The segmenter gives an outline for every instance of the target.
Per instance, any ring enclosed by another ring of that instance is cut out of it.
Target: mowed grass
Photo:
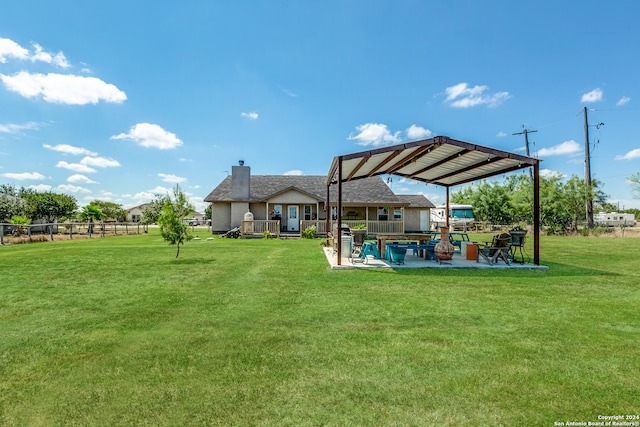
[[[330,271],[318,240],[204,240],[188,242],[175,260],[175,247],[165,244],[154,229],[147,235],[0,246],[0,424],[10,426],[189,426],[194,425],[333,426],[548,426],[567,421],[598,421],[598,415],[634,414],[640,411],[640,285],[638,239],[542,237],[541,260],[550,270],[368,270]]]

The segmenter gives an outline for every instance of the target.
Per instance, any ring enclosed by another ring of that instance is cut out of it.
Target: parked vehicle
[[[594,222],[599,225],[604,226],[611,226],[609,227],[620,226],[633,227],[636,225],[636,221],[634,215],[629,213],[622,213],[612,212],[610,213],[599,213],[594,215]]]
[[[472,205],[454,204],[449,204],[449,210],[448,214],[449,222],[449,226],[454,229],[462,229],[466,230],[474,225],[474,217]],[[447,225],[447,218],[446,205],[439,205],[434,208],[432,208],[430,217],[432,228],[436,229]]]

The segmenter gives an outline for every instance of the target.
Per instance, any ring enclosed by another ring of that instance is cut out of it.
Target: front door
[[[298,206],[288,206],[287,225],[287,231],[299,231],[299,223]]]

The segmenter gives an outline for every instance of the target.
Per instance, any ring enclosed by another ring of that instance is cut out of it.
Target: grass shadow
[[[393,269],[392,271],[396,274],[409,277],[418,276],[422,277],[437,276],[469,278],[470,277],[511,277],[515,278],[530,277],[579,277],[600,276],[604,275],[611,276],[623,276],[618,272],[613,272],[608,270],[574,266],[560,263],[544,263],[550,269],[511,269],[507,268],[501,269],[473,269],[463,268],[457,269],[453,268],[433,269]],[[375,273],[377,270],[363,269],[366,273]]]

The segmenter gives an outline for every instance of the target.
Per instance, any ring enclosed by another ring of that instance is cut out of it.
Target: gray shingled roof
[[[326,199],[326,176],[258,175],[250,175],[250,195],[249,202],[263,202],[276,195],[289,190],[295,190],[306,194],[317,199],[320,203]],[[434,206],[423,196],[411,196],[424,199],[409,199],[405,196],[395,195],[380,177],[371,177],[343,183],[343,201],[344,205],[363,204],[376,204],[413,205],[418,202],[421,206],[430,207]],[[231,196],[231,184],[232,176],[228,176],[203,200],[207,202],[230,202],[234,201]],[[337,185],[332,185],[330,189],[330,197],[332,202],[337,201]]]
[[[435,205],[430,201],[423,195],[399,195],[396,197],[400,198],[412,208],[435,208]]]

